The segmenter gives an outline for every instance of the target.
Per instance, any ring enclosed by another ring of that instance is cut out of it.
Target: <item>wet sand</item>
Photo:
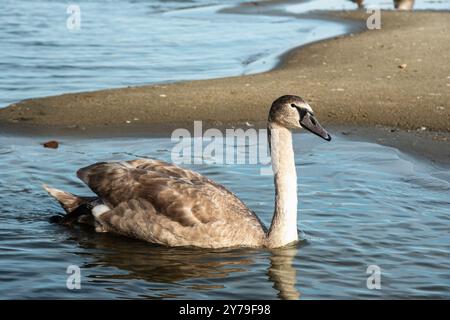
[[[275,70],[260,74],[210,80],[190,81],[165,85],[152,85],[63,95],[25,100],[0,110],[0,132],[15,133],[33,132],[42,134],[56,132],[93,134],[97,133],[126,134],[144,132],[162,132],[178,126],[192,127],[192,120],[203,120],[214,126],[237,126],[264,122],[271,101],[283,94],[296,94],[305,98],[312,106],[321,122],[337,126],[360,127],[386,126],[387,140],[399,129],[412,131],[417,136],[425,137],[440,158],[449,159],[450,101],[450,12],[404,12],[382,11],[382,30],[369,30],[319,42],[295,49],[285,54],[279,66]],[[368,13],[355,11],[327,13],[333,17],[355,21],[364,26]]]

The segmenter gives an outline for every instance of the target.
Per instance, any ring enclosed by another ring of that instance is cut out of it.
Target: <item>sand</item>
[[[445,149],[443,157],[450,159],[450,143],[448,139],[450,130],[450,31],[450,12],[407,12],[381,11],[382,28],[378,30],[368,30],[318,42],[295,49],[285,54],[280,64],[275,70],[259,74],[210,80],[190,81],[165,85],[153,85],[79,93],[24,100],[0,110],[0,130],[4,132],[18,132],[32,128],[37,132],[48,132],[53,129],[67,130],[71,132],[127,132],[158,131],[179,126],[192,126],[193,120],[203,120],[220,127],[265,122],[271,101],[284,94],[298,94],[308,101],[323,124],[370,128],[382,126],[392,133],[397,129],[413,131],[415,135],[425,133],[431,142],[437,144],[437,149]],[[362,11],[326,13],[332,17],[356,21],[363,27],[368,15]]]

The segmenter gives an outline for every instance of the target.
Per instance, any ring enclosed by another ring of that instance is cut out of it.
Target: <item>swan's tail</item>
[[[68,192],[49,187],[49,186],[44,184],[43,187],[50,195],[56,199],[65,211],[67,215],[59,216],[55,216],[50,219],[51,222],[55,222],[63,224],[71,224],[77,222],[88,224],[93,224],[92,209],[96,201],[98,201],[98,198],[92,197],[83,197],[77,196]]]
[[[68,192],[49,187],[49,186],[44,184],[42,187],[53,197],[57,200],[66,212],[66,213],[70,213],[74,211],[82,202],[81,198]]]

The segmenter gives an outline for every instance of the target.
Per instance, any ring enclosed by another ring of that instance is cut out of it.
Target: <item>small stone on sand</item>
[[[57,149],[59,147],[59,143],[57,141],[53,140],[43,143],[43,146],[46,148]]]
[[[404,63],[404,64],[399,65],[398,67],[401,69],[405,69],[407,66],[408,65]]]

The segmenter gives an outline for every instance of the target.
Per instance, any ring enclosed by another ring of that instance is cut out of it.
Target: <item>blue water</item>
[[[48,218],[62,210],[40,187],[43,182],[79,194],[91,193],[74,175],[77,169],[97,161],[131,159],[135,157],[153,157],[170,161],[173,144],[168,138],[62,139],[60,149],[45,149],[39,144],[43,139],[34,138],[0,137],[0,274],[0,298],[187,298],[196,299],[253,298],[258,299],[299,298],[450,298],[450,173],[405,155],[395,149],[371,143],[352,141],[338,135],[329,144],[308,133],[294,136],[299,189],[299,208],[298,227],[304,240],[296,247],[277,250],[235,249],[213,250],[166,248],[107,234],[99,234],[90,229],[68,228],[48,223]],[[273,211],[273,177],[259,174],[260,165],[231,165],[194,165],[190,167],[223,184],[233,191],[255,211],[266,225],[270,224]],[[81,290],[66,289],[66,269],[70,264],[81,267]],[[381,268],[381,290],[368,290],[366,270],[370,264]]]

